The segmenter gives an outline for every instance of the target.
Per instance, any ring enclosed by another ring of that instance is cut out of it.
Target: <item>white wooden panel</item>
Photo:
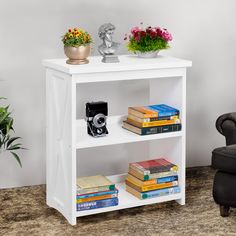
[[[47,71],[47,86],[46,90],[47,96],[47,201],[48,205],[58,209],[68,220],[72,224],[76,223],[75,209],[76,183],[76,170],[75,166],[76,160],[75,161],[76,156],[75,149],[73,148],[73,131],[72,126],[76,117],[75,116],[75,106],[73,107],[75,103],[75,99],[73,94],[75,94],[76,86],[72,86],[72,81],[69,76],[62,74],[60,75],[51,71]]]
[[[80,75],[84,74],[95,73],[98,75],[103,72],[123,72],[143,70],[162,69],[168,69],[181,68],[190,67],[193,62],[189,61],[176,58],[163,56],[159,56],[156,58],[139,58],[133,55],[123,55],[119,56],[120,62],[118,63],[101,63],[101,56],[90,57],[89,59],[90,63],[85,65],[76,65],[78,66],[66,64],[66,59],[60,59],[44,60],[43,62],[44,66],[52,69],[70,74],[80,74]]]

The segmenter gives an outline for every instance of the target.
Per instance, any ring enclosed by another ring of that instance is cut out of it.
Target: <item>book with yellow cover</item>
[[[138,107],[129,107],[128,110],[128,114],[129,114],[142,118],[147,118],[158,117],[158,112],[154,111],[151,110],[146,107],[142,106]]]
[[[108,179],[104,176],[100,175],[98,175],[94,176],[82,177],[77,178],[77,194],[81,194],[97,192],[102,191],[114,190],[115,188],[115,184],[114,184]]]
[[[128,118],[141,123],[146,122],[151,122],[155,121],[166,120],[179,119],[179,116],[178,115],[174,116],[167,116],[159,117],[145,118],[141,118],[134,115],[128,114]]]
[[[108,194],[99,196],[95,196],[87,198],[83,198],[79,199],[76,200],[77,203],[88,202],[99,200],[107,199],[112,198],[118,197],[118,196],[117,192],[116,194]]]
[[[163,120],[148,122],[139,122],[135,120],[128,118],[127,117],[127,122],[130,124],[134,125],[134,126],[142,128],[146,127],[161,126],[175,124],[180,124],[180,119]]]
[[[127,185],[131,187],[140,192],[144,192],[154,190],[160,189],[167,188],[171,187],[176,186],[178,185],[178,181],[174,181],[166,183],[157,184],[153,184],[148,186],[144,186],[138,185],[134,182],[130,180],[126,179],[125,181],[126,185]]]
[[[143,106],[135,107],[129,107],[128,110],[128,114],[130,114],[136,116],[140,118],[148,118],[159,117],[174,116],[179,115],[179,110],[173,107],[169,106],[165,104],[156,104],[154,105]]]
[[[148,175],[138,172],[131,168],[129,168],[129,173],[134,176],[141,180],[145,181],[148,180],[159,178],[165,177],[173,175],[177,175],[177,171],[169,171],[157,173],[149,174]]]

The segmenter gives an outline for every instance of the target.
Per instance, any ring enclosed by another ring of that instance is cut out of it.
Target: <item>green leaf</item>
[[[20,159],[18,155],[14,152],[11,152],[11,153],[14,157],[22,169],[22,164]]]
[[[10,114],[7,112],[5,112],[1,118],[0,116],[0,124],[3,123],[4,120],[8,117],[9,117]]]
[[[14,138],[10,138],[7,143],[7,149],[15,140],[20,139],[22,138],[19,137],[12,137]]]
[[[17,144],[17,145],[13,145],[6,149],[7,150],[14,150],[23,149],[18,145],[20,145],[22,144]]]

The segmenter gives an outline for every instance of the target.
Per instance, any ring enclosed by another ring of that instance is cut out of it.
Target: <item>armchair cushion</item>
[[[212,153],[212,167],[221,171],[231,173],[236,174],[236,144],[232,145],[231,145],[214,149]]]

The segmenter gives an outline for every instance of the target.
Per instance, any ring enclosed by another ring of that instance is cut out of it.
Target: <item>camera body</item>
[[[87,130],[88,134],[94,137],[100,137],[104,136],[109,133],[108,132],[106,125],[107,118],[108,112],[108,106],[107,102],[104,102],[101,101],[97,102],[92,102],[86,103],[86,114],[87,126]]]

